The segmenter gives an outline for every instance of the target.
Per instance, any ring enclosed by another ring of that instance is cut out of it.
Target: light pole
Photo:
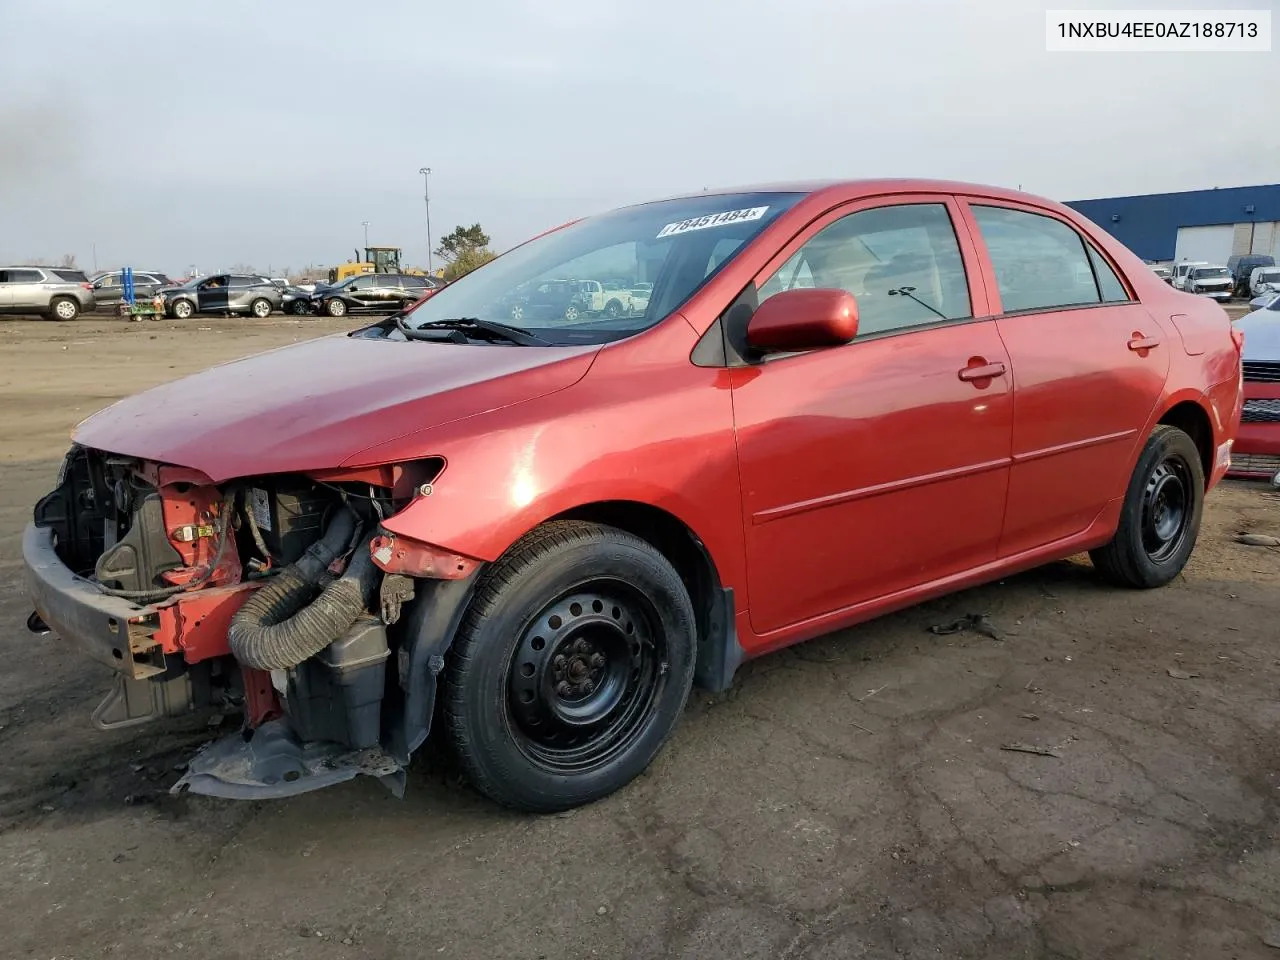
[[[364,229],[364,245],[367,252],[368,246],[368,227],[370,222],[366,220],[361,222]]]
[[[426,223],[428,247],[428,273],[433,275],[432,246],[429,206],[429,177],[432,170],[428,167],[421,167],[419,173],[424,176],[424,200],[426,216]]]

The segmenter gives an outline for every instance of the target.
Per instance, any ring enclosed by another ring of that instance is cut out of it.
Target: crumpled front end
[[[94,722],[104,730],[212,708],[244,713],[243,729],[199,753],[174,789],[231,797],[258,798],[299,793],[364,774],[379,777],[399,795],[409,753],[425,736],[430,710],[421,703],[423,691],[405,689],[419,636],[397,628],[404,605],[414,599],[416,579],[396,571],[380,521],[422,494],[444,465],[437,460],[323,476],[275,475],[215,484],[199,471],[76,447],[68,454],[54,490],[40,501],[22,539],[27,581],[35,609],[30,626],[77,642],[116,674],[113,690],[94,713]],[[449,567],[473,574],[474,562]]]

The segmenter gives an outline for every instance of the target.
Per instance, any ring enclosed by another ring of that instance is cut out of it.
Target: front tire
[[[190,301],[183,299],[175,301],[171,309],[173,316],[177,319],[184,320],[190,318],[194,312],[194,308]]]
[[[253,317],[260,319],[267,319],[271,314],[273,309],[270,301],[264,298],[255,298],[250,305],[250,312]]]
[[[49,317],[58,321],[73,321],[77,319],[81,311],[80,305],[74,298],[66,297],[58,297],[51,300]]]
[[[327,315],[331,317],[341,317],[346,315],[347,311],[347,306],[344,301],[337,299],[332,299],[325,302],[324,308]]]
[[[668,738],[683,710],[693,680],[696,634],[693,606],[680,578],[663,555],[645,541],[615,528],[573,521],[555,521],[526,536],[485,573],[449,654],[444,693],[445,719],[453,747],[468,778],[482,792],[503,805],[534,812],[554,812],[594,801],[619,790],[646,768]]]
[[[1184,568],[1194,548],[1202,516],[1205,492],[1205,475],[1199,451],[1191,437],[1176,427],[1161,425],[1152,432],[1139,458],[1127,490],[1117,531],[1112,541],[1090,553],[1091,561],[1105,579],[1119,586],[1144,589],[1162,586],[1173,580]]]

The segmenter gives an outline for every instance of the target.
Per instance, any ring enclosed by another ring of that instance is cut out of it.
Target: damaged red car
[[[709,192],[633,206],[571,223],[521,245],[404,312],[356,330],[228,363],[116,403],[80,424],[53,490],[38,503],[23,542],[35,631],[56,631],[115,671],[115,686],[94,716],[106,728],[227,704],[243,709],[243,730],[197,753],[175,789],[245,799],[293,794],[367,774],[402,792],[406,765],[435,726],[478,790],[512,807],[548,812],[607,796],[644,770],[674,730],[693,685],[723,691],[744,660],[923,600],[1088,550],[1102,580],[1135,589],[1165,585],[1181,571],[1195,545],[1205,494],[1226,472],[1242,406],[1241,339],[1218,304],[1172,290],[1109,235],[1064,206],[1011,191],[943,181],[858,181]],[[530,307],[551,286],[573,293],[543,310]]]

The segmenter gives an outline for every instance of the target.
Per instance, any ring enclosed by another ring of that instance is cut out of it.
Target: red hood
[[[124,399],[83,421],[73,436],[82,445],[119,454],[198,469],[217,482],[240,476],[333,468],[369,447],[475,414],[539,397],[572,385],[585,374],[598,347],[529,347],[439,344],[337,336],[314,340],[224,364]]]

